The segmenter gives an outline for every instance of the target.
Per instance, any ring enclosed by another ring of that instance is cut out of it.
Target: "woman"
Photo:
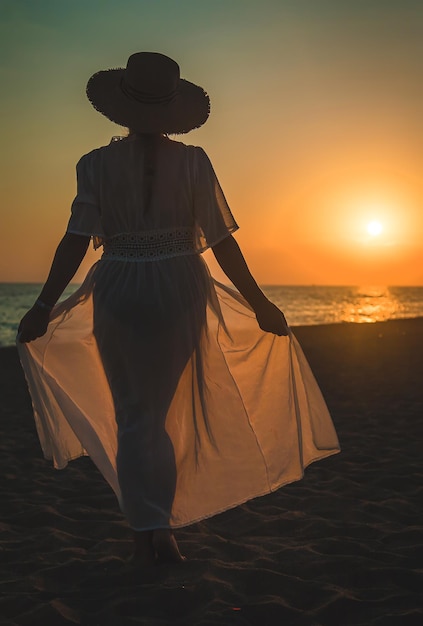
[[[171,529],[198,521],[302,477],[305,465],[339,451],[338,441],[327,408],[303,355],[280,310],[266,298],[251,275],[232,233],[238,228],[204,150],[168,139],[168,134],[183,133],[202,125],[209,115],[209,97],[200,87],[180,78],[178,64],[164,55],[144,52],[131,55],[125,69],[101,71],[90,78],[86,94],[95,108],[114,122],[130,128],[129,136],[83,156],[77,166],[78,188],[67,232],[59,245],[48,278],[38,300],[20,323],[18,344],[34,406],[34,414],[44,454],[60,468],[76,457],[88,453],[116,492],[121,508],[134,532],[136,559],[146,566],[160,559],[183,560]],[[90,239],[105,250],[79,290],[62,304],[54,306],[84,258]],[[199,253],[210,247],[220,265],[239,293],[213,281]]]

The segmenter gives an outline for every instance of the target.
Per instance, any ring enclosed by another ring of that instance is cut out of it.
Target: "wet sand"
[[[0,623],[19,626],[81,624],[89,626],[158,625],[347,626],[411,626],[423,623],[423,512],[421,508],[423,419],[423,318],[371,324],[349,324],[294,328],[327,400],[340,440],[343,453],[309,466],[303,480],[235,509],[177,532],[177,537],[188,562],[181,566],[159,566],[146,573],[138,572],[125,563],[131,551],[130,534],[118,508],[115,496],[88,458],[79,459],[58,473],[42,458],[23,375],[14,347],[0,350],[2,541]]]

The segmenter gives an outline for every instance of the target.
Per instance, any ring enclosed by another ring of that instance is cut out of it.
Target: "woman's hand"
[[[18,332],[18,341],[21,343],[26,343],[44,335],[46,332],[50,317],[50,311],[35,305],[24,315],[19,325]]]
[[[90,236],[86,235],[78,235],[66,232],[57,248],[50,271],[48,278],[39,296],[39,301],[46,303],[55,303],[59,298],[77,270],[87,250],[90,240]],[[47,305],[39,305],[35,304],[26,314],[21,320],[18,331],[18,341],[21,343],[27,343],[45,334],[49,323],[51,306]]]
[[[289,328],[283,313],[277,306],[270,301],[266,299],[255,308],[255,311],[258,324],[263,331],[270,332],[279,336],[285,336],[289,334]]]
[[[254,310],[259,325],[262,330],[281,336],[289,334],[289,329],[287,323],[283,314],[278,307],[268,300],[257,284],[250,272],[240,249],[235,239],[230,235],[214,246],[212,248],[217,261],[222,269],[238,290]]]

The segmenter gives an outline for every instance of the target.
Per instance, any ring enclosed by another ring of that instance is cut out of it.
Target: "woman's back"
[[[181,143],[172,141],[160,135],[148,141],[141,136],[132,135],[127,138],[112,142],[106,146],[93,151],[82,158],[78,168],[78,174],[84,178],[83,184],[89,192],[89,200],[97,205],[100,213],[104,234],[109,237],[122,233],[136,232],[189,226],[193,227],[192,196],[192,186],[190,182],[190,155],[194,149]],[[146,187],[149,183],[146,171],[150,173],[151,193],[146,200]]]
[[[78,181],[78,192],[72,206],[72,214],[67,231],[79,234],[97,235],[103,241],[124,233],[141,233],[164,230],[171,231],[182,230],[182,238],[190,237],[192,252],[201,252],[219,242],[237,227],[207,155],[201,148],[174,141],[159,135],[150,139],[137,135],[131,135],[126,138],[112,142],[83,156],[77,165]]]

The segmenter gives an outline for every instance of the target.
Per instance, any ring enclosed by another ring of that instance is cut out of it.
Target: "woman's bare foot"
[[[155,563],[155,549],[153,545],[153,531],[133,531],[135,548],[133,556],[131,560],[138,566],[145,567],[152,567]]]
[[[186,559],[180,552],[179,548],[173,533],[167,529],[156,529],[153,533],[152,543],[159,562],[183,563]]]

